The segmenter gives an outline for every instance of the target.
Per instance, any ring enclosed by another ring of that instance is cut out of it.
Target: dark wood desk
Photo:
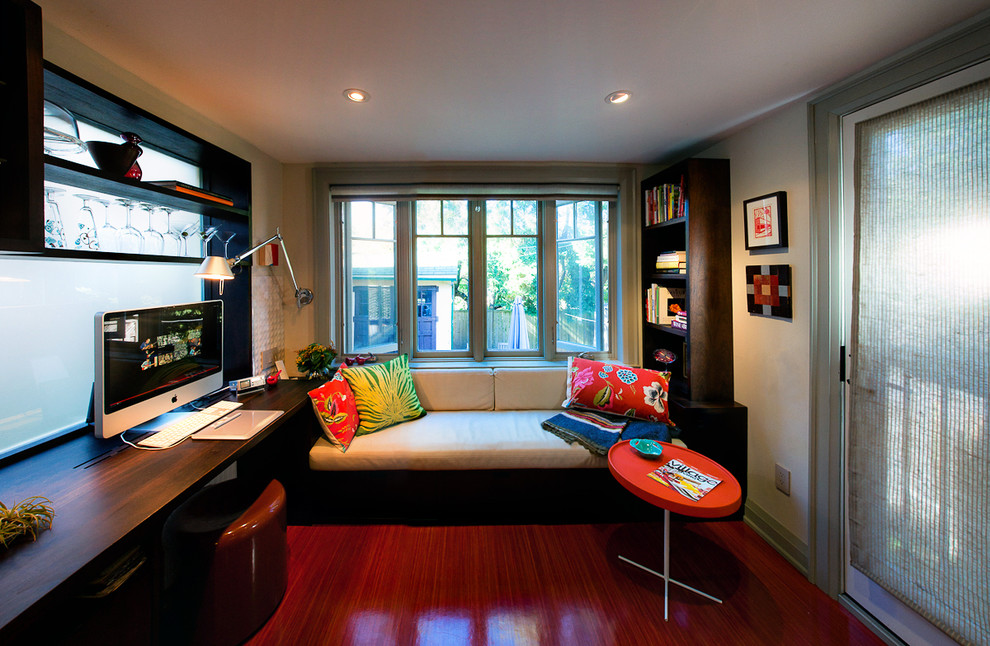
[[[52,500],[56,514],[52,529],[41,533],[36,542],[21,543],[0,554],[0,643],[13,643],[7,639],[42,620],[39,635],[45,635],[47,625],[61,621],[60,615],[45,612],[57,608],[59,603],[77,593],[84,582],[116,559],[126,547],[147,542],[155,543],[166,517],[195,491],[253,449],[309,405],[306,393],[314,384],[307,381],[280,381],[277,387],[241,398],[245,409],[278,409],[286,413],[252,438],[245,441],[215,440],[187,440],[165,451],[142,451],[126,446],[117,438],[101,440],[90,434],[79,435],[0,468],[0,500],[9,505],[36,494]]]

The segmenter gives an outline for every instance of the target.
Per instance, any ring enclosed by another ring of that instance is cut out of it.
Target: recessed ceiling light
[[[605,102],[612,104],[619,104],[627,102],[631,98],[632,94],[630,91],[620,90],[611,93],[605,97]]]
[[[343,94],[347,99],[353,102],[360,103],[367,102],[370,98],[369,92],[356,88],[345,89]]]

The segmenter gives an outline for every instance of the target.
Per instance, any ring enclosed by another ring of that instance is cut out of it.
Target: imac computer
[[[223,302],[210,301],[98,313],[95,318],[95,355],[94,416],[96,437],[108,438],[145,423],[223,387]]]

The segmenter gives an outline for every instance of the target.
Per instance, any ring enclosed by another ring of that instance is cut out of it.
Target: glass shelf
[[[185,195],[172,190],[124,177],[112,177],[99,170],[45,154],[45,181],[58,183],[138,201],[150,202],[175,209],[223,219],[239,218],[248,219],[249,213],[244,210],[216,203],[206,199]]]

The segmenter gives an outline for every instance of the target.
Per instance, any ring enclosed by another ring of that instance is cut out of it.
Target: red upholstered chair
[[[189,643],[215,645],[240,644],[264,624],[281,602],[287,586],[286,497],[284,487],[275,479],[259,494],[235,480],[205,488],[179,508],[170,523],[180,568],[196,568],[204,571],[193,573],[194,589],[185,588],[180,594],[193,596],[186,601],[198,598],[199,603],[186,605],[184,621],[193,632]]]

